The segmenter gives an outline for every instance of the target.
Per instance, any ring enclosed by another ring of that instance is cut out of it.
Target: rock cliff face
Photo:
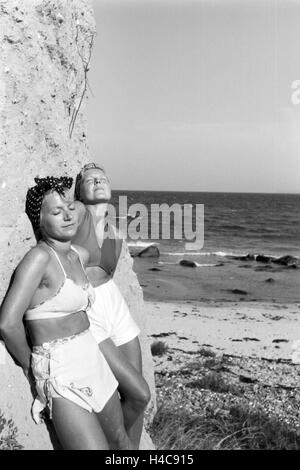
[[[143,293],[138,281],[137,276],[133,270],[133,260],[130,255],[127,244],[123,243],[121,254],[114,277],[114,279],[117,284],[127,303],[131,313],[138,325],[141,331],[140,338],[143,360],[143,374],[151,390],[151,400],[146,411],[146,422],[151,422],[156,411],[155,389],[152,354],[151,354],[149,341],[147,337],[147,324],[146,311],[144,307]]]
[[[14,268],[25,253],[35,242],[29,222],[24,213],[25,194],[28,188],[34,184],[33,176],[60,175],[69,175],[74,177],[81,166],[90,160],[87,143],[86,124],[83,112],[86,98],[87,75],[95,31],[95,26],[91,0],[0,0],[0,192],[0,300],[4,295]],[[27,381],[22,372],[14,363],[0,342],[0,409],[8,419],[12,418],[18,429],[18,441],[27,449],[52,449],[53,445],[45,425],[35,425],[30,416],[31,395]],[[153,371],[148,345],[144,343],[143,348],[147,357],[145,371],[149,381],[153,385]],[[129,293],[128,303],[135,306],[135,293]],[[121,281],[121,288],[126,289],[126,275]],[[120,261],[121,265],[123,257],[130,259],[125,252]],[[152,446],[144,440],[143,447]],[[136,287],[140,289],[135,278]]]

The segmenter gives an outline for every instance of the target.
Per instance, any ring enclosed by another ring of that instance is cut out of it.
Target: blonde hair
[[[81,200],[80,187],[82,180],[84,176],[85,172],[91,169],[97,169],[101,171],[106,175],[106,172],[103,166],[99,166],[101,165],[92,162],[83,166],[79,173],[77,174],[76,178],[74,196],[76,200]]]

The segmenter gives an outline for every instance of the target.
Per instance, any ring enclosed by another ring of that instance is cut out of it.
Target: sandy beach
[[[151,339],[164,341],[172,349],[192,353],[206,346],[218,354],[228,354],[247,357],[252,356],[260,358],[264,357],[270,359],[290,359],[292,342],[300,338],[300,303],[282,304],[251,302],[197,302],[193,301],[183,302],[168,302],[146,301],[148,332]]]
[[[255,302],[202,302],[186,301],[176,302],[146,301],[148,332],[151,345],[161,340],[167,347],[163,354],[154,354],[155,377],[158,407],[161,411],[158,419],[162,430],[174,409],[178,416],[169,425],[169,435],[173,427],[180,426],[180,436],[185,436],[178,442],[176,436],[162,435],[155,441],[157,446],[165,445],[167,449],[174,444],[174,448],[201,449],[217,449],[221,448],[240,449],[300,449],[300,383],[299,378],[300,366],[291,362],[292,342],[300,338],[300,326],[299,322],[300,304],[296,303],[279,304]],[[185,434],[186,422],[199,423],[191,435]],[[159,425],[154,429],[153,436],[159,433]]]

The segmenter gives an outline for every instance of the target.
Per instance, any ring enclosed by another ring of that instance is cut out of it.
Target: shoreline
[[[216,265],[210,266],[210,260],[205,260],[205,264],[200,267],[191,267],[181,266],[178,262],[172,265],[166,264],[160,258],[134,258],[134,268],[144,293],[144,300],[149,301],[163,301],[176,302],[181,301],[204,302],[246,302],[287,304],[300,302],[300,284],[299,267],[281,267],[268,265],[262,265],[258,263],[246,263],[238,261],[223,261]]]

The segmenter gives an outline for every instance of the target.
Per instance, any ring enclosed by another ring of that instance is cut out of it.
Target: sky
[[[87,107],[89,144],[92,159],[104,165],[115,189],[146,190],[269,192],[300,193],[300,103],[293,101],[292,83],[300,79],[300,0],[93,0],[97,31],[88,79],[91,90]]]

